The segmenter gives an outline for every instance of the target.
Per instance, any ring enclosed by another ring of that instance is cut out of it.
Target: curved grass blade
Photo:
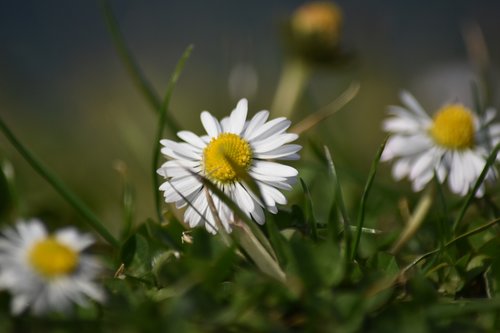
[[[433,197],[431,189],[428,189],[422,196],[419,201],[414,211],[407,222],[406,226],[393,246],[389,252],[394,255],[406,244],[417,231],[420,227],[424,220],[431,206],[433,201]]]
[[[359,91],[360,87],[359,83],[353,82],[340,96],[333,101],[316,112],[307,117],[291,128],[289,132],[299,134],[309,130],[339,111],[355,97]]]
[[[367,181],[361,198],[359,211],[358,213],[357,228],[358,228],[354,242],[354,246],[351,255],[351,259],[354,259],[356,256],[360,241],[361,235],[363,228],[365,212],[366,201],[371,187],[373,183],[381,156],[387,142],[388,138],[387,136],[384,141],[378,149],[376,157],[372,163]]]
[[[184,52],[177,64],[167,86],[164,100],[159,110],[159,115],[158,126],[155,140],[155,145],[152,164],[153,186],[153,192],[155,200],[155,204],[157,215],[159,221],[163,221],[163,216],[161,213],[161,201],[159,189],[159,182],[157,172],[160,157],[161,145],[160,141],[163,135],[166,123],[168,124],[167,112],[173,91],[180,76],[187,60],[192,52],[193,45],[189,45]]]
[[[32,168],[54,188],[75,210],[79,212],[86,222],[91,227],[111,245],[114,247],[118,247],[119,243],[111,233],[107,229],[97,216],[93,213],[87,205],[82,201],[50,170],[32,153],[20,142],[0,117],[0,129],[11,143]]]

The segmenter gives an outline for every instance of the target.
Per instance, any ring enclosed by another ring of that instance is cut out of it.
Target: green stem
[[[84,217],[90,227],[91,227],[107,241],[111,245],[115,247],[119,247],[119,242],[114,238],[99,219],[74,193],[70,191],[62,181],[38,160],[28,149],[23,146],[0,117],[0,129],[15,148],[39,175],[43,177],[68,203]]]
[[[301,95],[305,85],[310,75],[310,67],[302,61],[297,59],[293,59],[286,62],[278,86],[273,102],[271,111],[274,117],[282,117],[280,116],[290,117]]]

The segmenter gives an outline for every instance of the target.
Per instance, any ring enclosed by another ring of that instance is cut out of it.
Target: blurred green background
[[[150,168],[156,126],[154,113],[133,85],[115,51],[97,1],[13,1],[1,0],[0,5],[0,113],[19,137],[108,223],[116,225],[120,219],[122,182],[114,166],[121,160],[127,165],[129,179],[135,186],[137,203],[136,220],[141,221],[154,214]],[[493,71],[499,64],[500,47],[498,42],[500,2],[484,0],[474,1],[379,1],[337,1],[344,13],[343,48],[356,56],[350,65],[335,70],[321,69],[316,71],[308,85],[306,95],[308,102],[299,104],[295,120],[334,100],[353,80],[361,83],[360,93],[347,107],[314,130],[315,143],[328,144],[340,168],[364,176],[384,135],[379,128],[388,104],[398,104],[398,92],[408,88],[430,112],[447,101],[456,99],[470,104],[470,88],[474,75],[462,34],[469,24],[477,23],[482,30],[490,52]],[[285,57],[280,30],[286,19],[303,1],[163,1],[159,0],[137,1],[111,1],[129,48],[153,86],[162,95],[177,60],[189,44],[196,46],[174,93],[171,107],[179,123],[186,129],[201,133],[199,113],[207,109],[219,117],[226,116],[241,96],[249,98],[250,114],[270,107]],[[17,154],[4,137],[0,135],[0,155],[14,162],[22,214],[63,220],[75,218],[75,213]],[[381,180],[388,177],[389,166],[382,168]]]

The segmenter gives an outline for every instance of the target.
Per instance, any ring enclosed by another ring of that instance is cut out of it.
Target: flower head
[[[104,292],[92,281],[100,270],[99,264],[96,259],[81,252],[93,243],[92,237],[85,234],[80,234],[72,228],[61,229],[52,235],[48,234],[44,226],[39,220],[32,219],[27,221],[19,221],[14,228],[10,228],[4,231],[4,237],[0,238],[0,288],[9,290],[12,295],[11,310],[13,314],[19,314],[29,307],[34,314],[41,314],[52,311],[65,312],[69,310],[73,302],[77,303],[83,306],[87,304],[89,298],[100,302],[104,301]]]
[[[293,31],[302,38],[317,38],[324,43],[335,47],[340,38],[342,22],[342,14],[340,8],[332,2],[326,1],[314,1],[302,5],[293,14],[291,23]]]
[[[464,196],[471,190],[485,166],[486,160],[492,149],[500,140],[500,124],[492,123],[497,111],[490,107],[482,116],[478,115],[464,105],[456,103],[445,105],[437,111],[432,118],[426,113],[413,96],[406,92],[402,92],[401,99],[405,107],[393,106],[389,109],[390,118],[385,121],[383,126],[385,130],[393,134],[390,138],[382,155],[382,160],[396,160],[393,167],[393,175],[397,180],[407,177],[412,181],[413,189],[419,192],[436,175],[439,182],[443,183],[446,179],[452,192]],[[490,168],[486,179],[492,180],[495,176],[495,170]],[[483,184],[475,195],[482,196],[484,192]]]
[[[157,172],[168,180],[159,187],[164,192],[165,202],[174,203],[180,208],[189,204],[183,218],[192,227],[204,224],[208,231],[215,233],[218,227],[216,222],[218,217],[227,231],[231,230],[230,224],[234,219],[234,214],[225,203],[204,186],[198,175],[207,178],[215,184],[245,212],[260,224],[264,223],[264,208],[273,213],[277,212],[276,204],[286,204],[286,198],[278,189],[291,189],[298,170],[271,160],[294,160],[299,158],[297,153],[302,146],[289,143],[297,139],[298,135],[284,132],[290,125],[290,121],[282,117],[268,121],[269,111],[260,111],[251,120],[247,121],[247,100],[242,98],[229,116],[219,121],[206,111],[201,113],[201,121],[208,135],[200,136],[188,131],[181,131],[176,135],[185,142],[178,143],[170,140],[162,140],[163,148],[161,152],[170,159]],[[245,180],[247,176],[251,177],[259,189],[263,202],[257,193],[253,192]],[[210,200],[214,202],[215,210],[210,209]]]

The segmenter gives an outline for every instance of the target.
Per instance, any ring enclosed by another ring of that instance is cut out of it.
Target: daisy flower
[[[19,314],[29,307],[34,314],[38,315],[53,311],[58,312],[66,312],[70,309],[73,302],[83,306],[88,305],[88,298],[101,302],[104,301],[104,291],[92,281],[99,272],[100,267],[96,259],[81,252],[93,243],[92,236],[85,234],[80,234],[73,228],[63,228],[50,236],[42,223],[37,218],[25,221],[18,221],[15,227],[6,229],[0,239],[0,288],[8,290],[12,294],[11,309],[12,314]]]
[[[167,203],[175,203],[177,208],[185,207],[190,201],[183,218],[192,228],[203,224],[209,232],[216,233],[218,227],[207,197],[209,195],[214,204],[218,217],[227,231],[231,231],[230,223],[234,220],[234,214],[219,198],[206,188],[195,174],[208,178],[259,224],[264,224],[264,208],[273,213],[277,212],[276,204],[286,204],[287,200],[279,190],[290,190],[298,172],[292,167],[277,163],[271,160],[295,160],[299,158],[298,152],[302,146],[289,143],[297,139],[298,135],[285,132],[290,125],[290,121],[283,117],[268,121],[269,111],[260,111],[251,120],[247,121],[247,100],[242,98],[229,116],[219,121],[207,111],[201,112],[201,122],[208,135],[200,136],[188,131],[181,131],[176,134],[184,141],[179,143],[171,140],[162,140],[162,152],[169,159],[157,172],[168,180],[160,186]],[[258,186],[263,202],[242,179],[248,174]]]
[[[492,108],[485,111],[483,115],[478,115],[464,105],[456,103],[447,104],[438,110],[432,118],[428,115],[411,94],[403,92],[400,97],[405,107],[393,106],[389,108],[390,117],[383,124],[384,130],[393,134],[389,139],[382,157],[382,161],[395,160],[392,172],[394,178],[398,180],[407,177],[411,180],[413,189],[419,192],[436,175],[440,183],[447,181],[450,190],[458,195],[465,196],[473,187],[484,167],[486,160],[492,149],[500,140],[500,124],[492,122],[496,115],[496,110]],[[491,180],[495,178],[495,170],[489,169],[486,179]],[[475,195],[479,197],[484,194],[484,183]]]

